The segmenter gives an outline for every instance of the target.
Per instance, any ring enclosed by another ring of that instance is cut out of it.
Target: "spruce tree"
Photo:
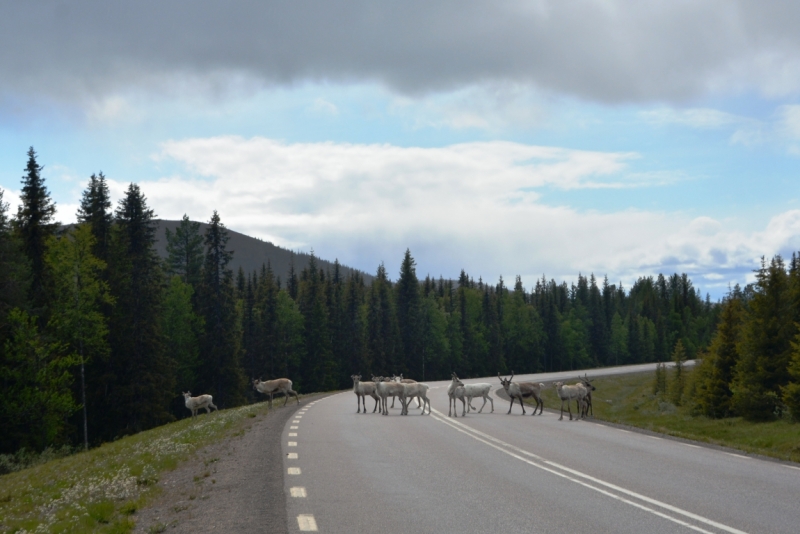
[[[22,249],[22,243],[18,236],[12,231],[11,222],[8,215],[8,203],[3,201],[4,191],[0,188],[0,318],[4,318],[12,308],[26,308],[30,279],[30,264]],[[0,321],[0,355],[2,351],[2,345],[8,334],[8,330],[5,321]]]
[[[173,234],[168,227],[165,231],[168,257],[166,261],[168,275],[179,275],[184,283],[192,285],[196,290],[201,282],[204,252],[203,247],[203,238],[200,234],[200,223],[191,221],[185,213],[180,223]]]
[[[38,165],[34,148],[29,147],[26,173],[22,178],[21,204],[14,222],[15,230],[22,243],[23,250],[30,261],[31,277],[29,292],[31,303],[37,315],[42,315],[48,302],[49,294],[46,288],[46,273],[45,256],[47,240],[56,233],[59,224],[54,221],[56,207],[50,196],[41,173],[43,167]]]
[[[399,279],[395,286],[397,323],[400,335],[401,349],[400,359],[404,362],[403,369],[410,377],[418,378],[422,376],[422,326],[420,289],[415,267],[415,262],[407,248],[401,266]]]
[[[796,334],[796,312],[793,308],[788,276],[782,258],[778,255],[767,265],[762,259],[762,265],[756,275],[755,292],[749,303],[749,307],[739,346],[739,358],[734,372],[732,404],[735,411],[749,420],[765,420],[774,418],[781,408],[780,388],[790,382],[788,368],[792,351],[791,342]]]
[[[372,373],[379,375],[388,375],[404,372],[399,368],[398,353],[400,349],[399,331],[397,324],[397,320],[391,293],[391,284],[388,279],[384,265],[381,263],[370,287],[367,299],[367,349],[372,366]]]
[[[238,324],[232,271],[228,267],[234,252],[227,249],[228,233],[217,212],[214,211],[205,235],[206,253],[199,298],[200,310],[205,322],[205,330],[201,347],[201,383],[214,397],[215,401],[221,407],[233,407],[243,404],[246,381],[241,362],[241,335]]]
[[[92,174],[86,189],[84,190],[77,216],[78,223],[89,225],[95,241],[93,255],[103,262],[107,262],[113,219],[112,206],[109,189],[105,176],[100,171],[99,175]]]
[[[161,315],[163,310],[162,273],[160,261],[155,249],[156,229],[153,210],[148,207],[145,197],[138,185],[131,183],[116,209],[109,263],[109,278],[112,295],[117,299],[110,321],[110,342],[112,354],[108,367],[96,383],[97,397],[101,404],[94,411],[102,410],[107,417],[100,425],[98,432],[106,439],[151,428],[172,420],[169,410],[170,401],[176,397],[172,362],[165,353],[163,334],[161,330]]]
[[[166,353],[172,361],[172,365],[175,370],[175,378],[176,390],[187,391],[197,387],[199,375],[199,363],[200,341],[203,331],[203,319],[196,314],[192,303],[195,291],[191,285],[187,283],[178,275],[173,275],[169,281],[165,292],[163,312],[161,318],[161,326],[164,337],[164,344]],[[185,415],[185,409],[182,396],[173,405],[173,414],[181,416]]]
[[[298,294],[298,305],[303,316],[305,347],[305,359],[302,366],[303,370],[303,379],[307,385],[307,390],[312,389],[326,391],[336,388],[338,383],[338,370],[333,357],[328,309],[326,300],[324,280],[322,273],[318,268],[316,258],[312,251],[307,268],[303,270]]]

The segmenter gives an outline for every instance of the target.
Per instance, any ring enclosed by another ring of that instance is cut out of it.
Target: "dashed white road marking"
[[[307,493],[305,487],[293,487],[291,488],[290,489],[290,493],[291,497],[298,498],[303,498],[307,497]]]
[[[300,422],[300,421],[296,419],[291,422],[294,424],[299,424]]]
[[[290,426],[290,430],[296,430],[300,427],[296,426]]]
[[[301,469],[298,467],[289,467],[287,471],[288,474],[291,475],[300,475],[301,473]]]
[[[304,416],[301,415],[297,415],[296,414],[295,419],[300,419]]]
[[[298,459],[298,453],[288,453],[287,456],[288,459]]]
[[[295,432],[291,432],[287,435],[290,437],[297,437],[297,433]]]
[[[516,459],[550,473],[627,504],[695,531],[707,534],[713,534],[709,531],[658,510],[631,500],[625,496],[637,499],[651,505],[733,534],[747,534],[740,530],[658,500],[643,495],[549,460],[484,433],[466,424],[449,420],[439,410],[433,418],[468,436]],[[615,491],[623,495],[611,493]]]
[[[295,441],[289,441],[288,444],[289,447],[295,447],[297,446],[297,442]]]
[[[297,516],[298,527],[300,531],[318,531],[317,525],[314,516],[311,514],[302,514]]]

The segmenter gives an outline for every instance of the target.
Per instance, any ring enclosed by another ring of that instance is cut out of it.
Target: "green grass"
[[[173,469],[200,447],[243,432],[250,419],[268,412],[267,402],[200,415],[195,421],[189,418],[109,443],[95,449],[52,461],[23,470],[0,476],[0,532],[20,533],[35,532],[84,532],[123,533],[130,532],[134,525],[132,515],[158,493],[157,483],[161,473]]]
[[[800,463],[800,424],[792,423],[787,419],[761,423],[748,422],[740,418],[712,419],[702,416],[694,416],[691,412],[691,400],[684,399],[683,406],[676,406],[660,395],[652,395],[654,372],[597,378],[593,382],[597,389],[592,395],[595,419],[632,426],[663,434],[737,449],[748,452]],[[545,394],[545,407],[560,410],[560,402],[553,387],[549,387]],[[691,369],[687,377],[687,390],[691,381]],[[574,413],[575,407],[574,401],[572,407]]]

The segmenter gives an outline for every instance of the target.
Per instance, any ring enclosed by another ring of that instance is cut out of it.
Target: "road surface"
[[[384,534],[421,532],[500,533],[534,532],[639,533],[705,532],[710,533],[800,533],[800,469],[792,465],[755,458],[586,421],[558,421],[558,415],[521,416],[518,403],[507,416],[508,404],[494,392],[500,381],[496,377],[464,382],[492,382],[495,410],[451,419],[447,414],[446,382],[429,382],[433,414],[422,416],[412,407],[409,416],[400,416],[399,402],[389,415],[355,413],[356,397],[352,392],[336,394],[308,403],[288,421],[283,431],[284,482],[290,532],[311,531],[334,533],[378,532]],[[519,376],[538,381],[575,378],[577,372]],[[602,375],[630,372],[630,368],[604,369]],[[366,406],[371,410],[374,403],[369,397]]]

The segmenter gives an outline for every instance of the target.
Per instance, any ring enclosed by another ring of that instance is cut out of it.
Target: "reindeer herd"
[[[357,413],[367,413],[366,396],[371,397],[375,402],[372,414],[380,409],[381,415],[388,415],[388,398],[392,397],[392,409],[396,398],[401,400],[401,415],[408,415],[408,407],[412,399],[417,399],[417,407],[422,409],[420,414],[424,415],[426,406],[430,415],[430,402],[427,396],[429,385],[409,379],[404,379],[402,375],[389,377],[373,376],[371,381],[361,381],[361,375],[352,375],[353,391],[357,397]],[[490,394],[492,385],[488,383],[464,384],[455,373],[452,373],[447,392],[449,401],[448,408],[448,417],[458,417],[457,401],[461,401],[462,417],[472,410],[482,413],[488,400],[491,405],[491,412],[494,412],[494,403]],[[593,413],[590,393],[596,389],[586,374],[579,382],[573,385],[567,385],[557,381],[554,386],[561,401],[561,411],[559,420],[563,419],[564,402],[572,421],[571,401],[576,401],[576,419],[582,419]],[[543,408],[542,392],[546,387],[544,383],[524,382],[513,382],[514,372],[506,379],[497,374],[502,387],[511,400],[507,414],[510,414],[515,401],[518,400],[523,414],[526,414],[524,399],[532,399],[536,404],[531,415],[542,414]],[[474,398],[483,398],[483,403],[479,410],[471,405]]]
[[[412,400],[416,399],[417,408],[421,409],[420,415],[424,415],[427,406],[429,416],[431,412],[430,401],[427,395],[429,385],[405,378],[401,375],[389,377],[373,376],[371,381],[361,381],[361,375],[352,375],[353,391],[357,397],[357,413],[367,413],[366,396],[371,397],[375,402],[372,414],[380,409],[382,415],[389,415],[388,398],[392,398],[391,408],[394,408],[395,399],[399,398],[401,405],[401,415],[408,415],[408,409]],[[482,397],[483,403],[477,413],[482,413],[488,400],[491,405],[491,412],[494,412],[494,402],[490,394],[492,385],[488,383],[465,384],[453,373],[447,390],[448,400],[448,416],[458,417],[457,400],[462,402],[462,418],[467,413],[476,409],[472,404],[473,399]],[[563,419],[564,402],[572,421],[571,401],[576,402],[576,419],[582,419],[593,413],[592,404],[592,392],[596,389],[586,374],[577,384],[569,385],[559,382],[553,384],[561,401],[561,409],[559,421]],[[515,401],[519,401],[523,416],[526,414],[524,399],[532,399],[536,404],[531,415],[542,414],[543,408],[542,392],[546,387],[544,383],[513,381],[514,371],[507,379],[498,375],[502,388],[511,400],[507,414],[511,413]],[[290,395],[294,395],[299,405],[299,396],[292,388],[292,381],[286,378],[264,381],[257,379],[252,380],[254,390],[269,396],[269,406],[272,407],[274,393],[281,393],[285,396],[284,407],[287,403]],[[185,404],[195,418],[199,409],[204,408],[210,414],[210,408],[217,409],[210,394],[191,397],[191,392],[184,392]]]

